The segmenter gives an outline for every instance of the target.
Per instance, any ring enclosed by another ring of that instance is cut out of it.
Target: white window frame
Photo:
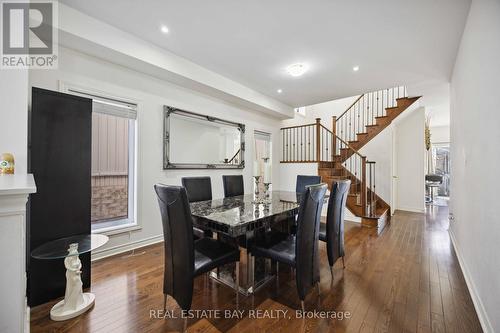
[[[137,157],[138,137],[137,133],[138,123],[138,117],[133,122],[134,126],[129,126],[129,139],[128,192],[128,217],[124,219],[116,220],[116,225],[96,229],[91,231],[93,234],[103,234],[110,235],[130,232],[130,231],[142,229],[142,225],[138,222],[137,215]],[[139,109],[139,102],[128,98],[124,98],[110,93],[81,86],[63,81],[59,81],[59,91],[64,93],[76,95],[93,99],[108,101],[116,101],[123,104],[134,106],[137,113]]]

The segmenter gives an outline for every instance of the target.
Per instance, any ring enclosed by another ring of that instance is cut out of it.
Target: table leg
[[[251,255],[249,251],[247,249],[247,284],[248,292],[253,294],[255,285],[254,274],[254,267],[255,261],[254,263],[255,258]]]

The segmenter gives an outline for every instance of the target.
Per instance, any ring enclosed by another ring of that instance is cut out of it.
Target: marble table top
[[[298,213],[298,209],[300,201],[300,196],[294,192],[274,191],[269,192],[269,199],[264,203],[258,203],[254,194],[232,197],[233,198],[216,199],[207,201],[195,202],[190,204],[192,214],[194,218],[194,223],[200,226],[207,227],[217,232],[223,232],[232,236],[237,236],[245,233],[247,229],[248,225],[260,222],[267,222],[279,216],[292,216]],[[213,224],[217,224],[220,229],[214,227]]]

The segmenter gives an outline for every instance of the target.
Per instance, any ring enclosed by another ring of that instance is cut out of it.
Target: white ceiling
[[[414,84],[430,80],[444,83],[449,80],[471,0],[385,0],[381,1],[311,0],[307,1],[289,0],[258,0],[246,1],[224,0],[213,1],[199,0],[127,0],[113,1],[91,0],[59,0],[71,7],[146,40],[249,87],[292,106],[303,106],[354,95],[372,90],[404,84]],[[311,69],[301,77],[295,78],[286,74],[285,67],[293,62],[307,62]],[[163,23],[171,30],[166,36],[159,29]],[[361,66],[358,72],[351,71],[354,65]],[[277,93],[278,88],[283,90],[282,94]]]
[[[430,123],[431,127],[450,126],[450,83],[441,83],[435,84],[425,83],[408,87],[409,94],[423,97],[418,102],[419,106],[425,106],[426,114],[430,119]]]

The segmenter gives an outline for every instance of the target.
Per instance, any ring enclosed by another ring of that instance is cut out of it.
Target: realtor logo
[[[57,67],[57,1],[32,1],[28,2],[12,1],[1,1],[1,25],[2,31],[1,36],[2,38],[1,69],[8,69],[43,68],[48,69]]]

